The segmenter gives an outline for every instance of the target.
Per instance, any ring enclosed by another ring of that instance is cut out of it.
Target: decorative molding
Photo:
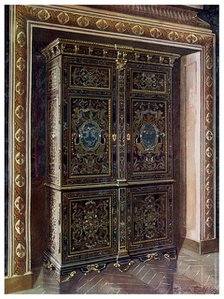
[[[197,17],[197,11],[190,9],[187,6],[177,7],[174,5],[171,6],[167,5],[110,5],[110,11],[118,12],[124,14],[128,14],[136,16],[140,16],[146,18],[152,18],[174,23],[182,24],[186,24],[192,26],[206,28],[210,28],[209,24]],[[88,6],[92,8],[99,9],[108,10],[108,6],[102,5],[92,6]]]

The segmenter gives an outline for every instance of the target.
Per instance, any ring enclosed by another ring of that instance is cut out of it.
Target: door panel
[[[97,184],[115,182],[115,165],[116,161],[115,144],[112,137],[116,129],[115,99],[114,95],[115,77],[115,68],[113,63],[107,60],[102,60],[79,57],[64,57],[63,64],[63,78],[64,82],[63,87],[64,102],[63,115],[63,145],[64,145],[62,157],[63,161],[63,178],[62,176],[63,185],[84,184],[90,183]]]
[[[173,225],[173,190],[171,185],[157,185],[159,186],[135,188],[130,188],[128,192],[128,220],[127,224],[128,238],[129,243],[128,247],[129,253],[134,252],[139,250],[150,249],[157,246],[171,245],[173,240],[172,223]]]
[[[129,82],[128,91],[128,125],[130,132],[130,139],[127,144],[128,152],[128,181],[145,180],[151,180],[159,178],[164,179],[171,179],[173,170],[172,159],[173,159],[172,148],[172,127],[170,124],[172,120],[171,87],[171,73],[169,68],[160,67],[151,65],[129,64],[127,74],[127,82]]]
[[[63,193],[63,259],[65,262],[83,260],[94,258],[98,258],[116,254],[117,250],[117,190],[109,190],[107,191],[95,191],[67,192]]]

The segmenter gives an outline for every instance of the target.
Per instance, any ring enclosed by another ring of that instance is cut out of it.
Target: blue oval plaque
[[[82,147],[86,150],[95,150],[99,144],[100,140],[100,130],[98,125],[94,122],[86,122],[81,126],[80,131],[80,139]]]
[[[158,141],[158,128],[153,124],[144,124],[141,130],[141,139],[142,143],[145,148],[146,149],[151,150],[157,145]]]

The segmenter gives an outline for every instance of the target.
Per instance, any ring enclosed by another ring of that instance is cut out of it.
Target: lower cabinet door
[[[173,245],[173,189],[172,185],[160,185],[156,186],[132,188],[129,188],[127,202],[127,228],[128,250],[130,255],[168,246]]]
[[[103,260],[115,257],[117,253],[117,242],[118,238],[117,233],[117,191],[110,189],[111,190],[97,191],[82,191],[64,192],[62,198],[62,255],[63,263],[73,263],[84,264],[91,260]]]

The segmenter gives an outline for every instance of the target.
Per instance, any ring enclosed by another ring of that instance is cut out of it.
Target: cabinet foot
[[[121,272],[125,272],[129,270],[130,268],[134,263],[133,259],[132,261],[131,259],[128,263],[122,264],[121,264],[117,261],[114,265],[115,269],[116,268]]]
[[[99,273],[106,268],[106,264],[102,264],[102,265],[95,263],[96,264],[92,264],[85,266],[87,267],[83,267],[80,269],[83,274],[84,272],[84,275],[88,275],[86,274],[94,271],[95,271]]]
[[[52,271],[55,269],[54,265],[48,260],[44,260],[44,267],[49,270]]]

